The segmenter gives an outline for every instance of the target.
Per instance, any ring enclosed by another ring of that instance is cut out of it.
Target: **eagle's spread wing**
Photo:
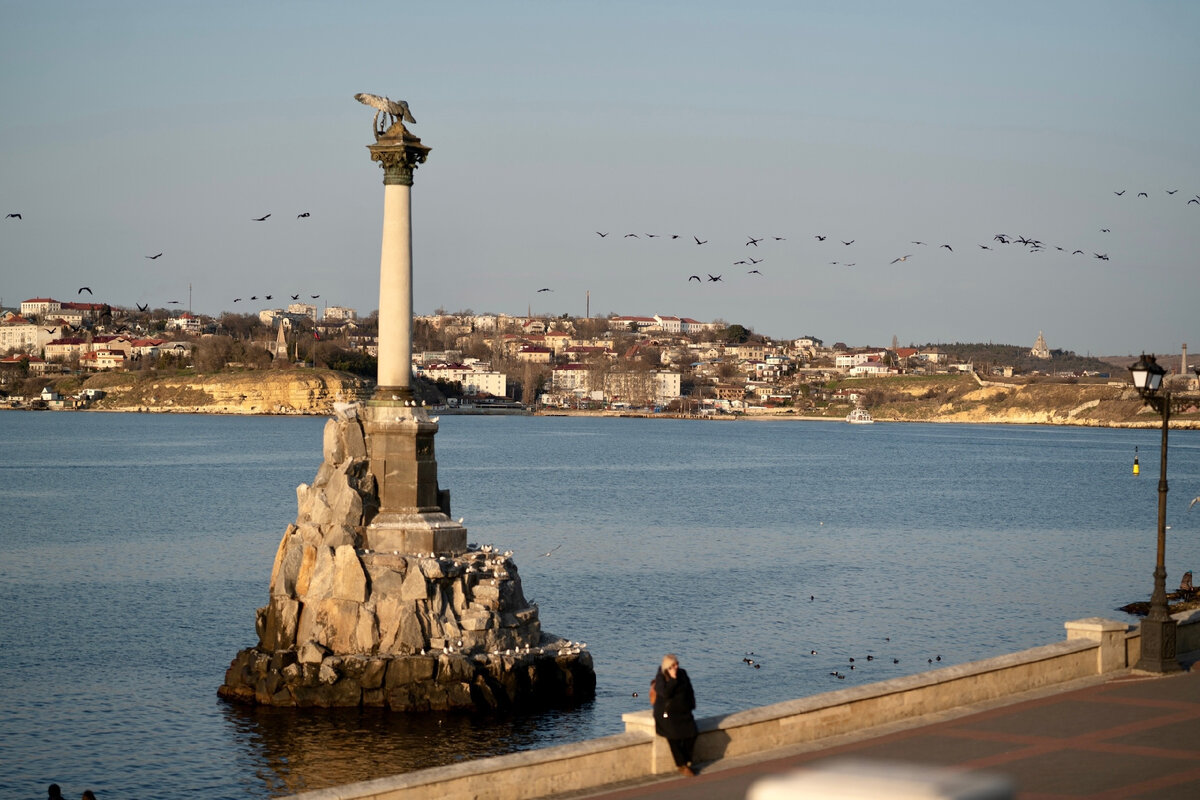
[[[409,109],[407,102],[403,101],[393,101],[389,98],[367,93],[359,93],[354,95],[355,99],[364,104],[392,115],[412,124],[416,122]]]

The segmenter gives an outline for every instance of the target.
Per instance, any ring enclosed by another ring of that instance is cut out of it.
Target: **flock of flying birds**
[[[976,247],[983,251],[993,251],[1004,245],[1021,245],[1030,253],[1053,251],[1105,261],[1110,261],[1109,253],[1078,247],[1068,247],[1055,244],[1048,244],[1041,239],[1032,236],[997,233],[986,243],[977,243]],[[698,247],[710,242],[695,235],[636,233],[624,233],[620,238],[644,240],[649,239],[680,240]],[[731,262],[730,267],[746,267],[745,275],[763,277],[764,273],[759,267],[766,259],[748,255]],[[786,241],[787,237],[775,235],[771,236],[747,236],[743,246],[756,248],[752,253],[758,253],[760,245]],[[688,282],[695,281],[702,284],[724,282],[724,271],[715,273],[691,274],[686,278]],[[819,243],[827,243],[835,249],[837,245],[848,248],[856,244],[857,238],[831,240],[827,234],[815,234],[812,238]],[[932,243],[913,239],[909,244],[913,247],[925,247],[955,253],[954,246],[949,243]],[[893,265],[917,258],[917,251],[896,256],[888,264]],[[827,263],[846,267],[855,267],[858,263],[835,260]],[[1150,199],[1150,192],[1140,191],[1130,197]],[[595,231],[596,235],[603,239],[609,238],[611,231]],[[1200,205],[1200,193],[1186,203]],[[1117,197],[1125,197],[1127,189],[1112,192]],[[1167,196],[1174,196],[1179,189],[1163,190]],[[1104,227],[1097,231],[1102,234],[1112,233],[1112,228]],[[546,287],[538,292],[552,291]]]
[[[19,212],[7,213],[5,218],[19,221],[23,220],[23,215]],[[90,295],[94,294],[92,288],[88,286],[81,286],[77,291],[78,296],[85,292]],[[265,222],[273,216],[270,212],[261,217],[251,218],[252,222]],[[150,304],[135,303],[139,312],[148,312]],[[311,212],[305,211],[296,215],[297,220],[307,219],[311,218]],[[163,251],[158,253],[144,256],[145,259],[156,260],[164,256]],[[166,305],[181,305],[183,301],[173,300],[166,301]],[[287,295],[294,301],[301,299],[301,293]],[[263,294],[261,300],[273,300],[273,294]],[[321,294],[308,294],[309,299],[318,299]],[[260,295],[251,295],[247,300],[259,300]],[[244,298],[238,297],[233,299],[233,303],[241,302]]]

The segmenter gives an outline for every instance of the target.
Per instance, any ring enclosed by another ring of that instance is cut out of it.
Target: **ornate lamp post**
[[[1171,392],[1162,388],[1166,370],[1158,365],[1154,357],[1144,355],[1130,368],[1134,385],[1143,400],[1161,414],[1162,422],[1160,477],[1158,488],[1157,552],[1153,591],[1148,614],[1141,623],[1141,654],[1135,668],[1149,672],[1162,673],[1175,672],[1181,669],[1176,659],[1176,623],[1168,612],[1165,584],[1165,525],[1168,487],[1166,475],[1167,469],[1168,435],[1171,400]]]

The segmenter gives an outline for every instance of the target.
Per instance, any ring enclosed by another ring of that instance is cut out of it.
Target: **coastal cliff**
[[[369,385],[362,378],[346,373],[322,369],[291,369],[287,370],[252,370],[205,375],[183,374],[164,375],[153,373],[147,375],[135,372],[100,374],[88,378],[82,385],[82,389],[99,389],[107,394],[92,406],[98,410],[189,413],[327,415],[332,413],[332,403],[336,401],[351,402],[367,395]]]
[[[915,421],[967,423],[1067,425],[1103,427],[1158,427],[1161,423],[1159,415],[1150,408],[1130,385],[1113,383],[1066,383],[1046,381],[984,381],[972,376],[931,376],[847,381],[840,385],[845,388],[858,387],[862,393],[861,403],[880,421]],[[1200,409],[1192,402],[1172,413],[1172,428],[1200,428]]]

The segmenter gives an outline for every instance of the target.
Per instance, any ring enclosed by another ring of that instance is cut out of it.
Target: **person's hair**
[[[61,790],[58,784],[50,784],[48,788],[48,796],[52,798],[61,797]]]
[[[95,794],[89,789],[84,791],[82,795],[81,800],[96,800]]]
[[[665,671],[672,664],[678,665],[678,659],[676,655],[668,652],[663,658],[660,667],[661,670]]]

